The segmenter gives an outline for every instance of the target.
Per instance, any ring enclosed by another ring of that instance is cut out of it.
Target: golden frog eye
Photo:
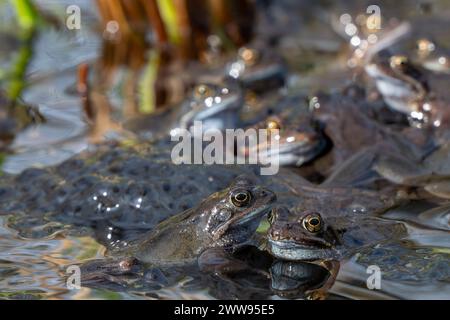
[[[245,190],[236,190],[231,196],[231,200],[234,205],[238,207],[240,207],[245,206],[249,204],[251,200],[251,194],[249,191]]]
[[[406,56],[400,55],[395,55],[397,56],[392,56],[390,59],[390,65],[392,69],[396,69],[401,67],[407,64],[408,63],[408,59]]]
[[[241,48],[238,53],[240,58],[243,60],[246,66],[252,66],[257,63],[257,62],[259,59],[259,54],[257,50],[248,48]]]
[[[270,130],[280,130],[281,128],[281,127],[278,121],[274,120],[268,120],[266,124],[266,128]]]
[[[194,97],[198,99],[204,99],[208,97],[212,96],[213,91],[211,87],[207,85],[203,84],[199,84],[201,85],[197,85],[194,89]]]
[[[312,233],[316,233],[322,230],[323,223],[320,215],[315,213],[311,213],[313,214],[308,214],[303,220],[303,227],[308,231]]]

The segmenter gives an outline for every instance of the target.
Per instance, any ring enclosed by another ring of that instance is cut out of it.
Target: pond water
[[[66,6],[76,3],[81,8],[83,15],[82,29],[76,31],[48,29],[40,31],[34,43],[34,55],[27,72],[27,86],[22,95],[24,101],[38,107],[40,112],[47,119],[44,123],[30,126],[20,132],[9,147],[12,151],[3,158],[2,169],[6,174],[17,174],[30,167],[46,167],[58,164],[89,147],[92,137],[92,129],[89,125],[78,95],[73,92],[77,82],[77,67],[82,63],[91,63],[100,57],[102,43],[96,28],[97,13],[91,1],[73,0],[56,1],[38,0],[41,9],[63,17]],[[58,231],[44,238],[25,238],[19,235],[17,230],[10,228],[8,222],[13,216],[0,216],[0,298],[15,299],[209,299],[238,297],[239,285],[213,278],[198,280],[199,275],[186,273],[176,284],[139,291],[131,285],[128,290],[117,290],[113,287],[97,289],[83,287],[79,290],[69,290],[66,284],[67,266],[96,258],[101,259],[105,253],[105,248],[89,235],[78,236],[64,231]],[[330,291],[332,299],[450,299],[450,212],[427,217],[426,223],[417,218],[420,212],[408,208],[391,210],[385,214],[385,218],[404,222],[410,236],[395,242],[377,244],[341,262],[340,270],[336,282]],[[374,264],[381,265],[382,275],[381,290],[369,290],[365,284],[368,277],[367,267]],[[318,78],[312,73],[306,77],[301,74],[292,77],[293,88],[316,88]],[[2,27],[14,20],[14,14],[8,4],[1,3]],[[280,298],[266,286],[250,297]],[[0,66],[8,66],[10,49],[5,46],[0,52]],[[325,54],[319,58],[321,65],[330,65],[334,57],[324,50]],[[330,77],[331,86],[337,85],[342,74],[332,73]],[[336,46],[332,37],[328,47],[321,42],[313,43],[333,51]],[[337,14],[347,12],[343,3],[333,8]],[[292,51],[292,59],[312,58]],[[450,6],[437,2],[437,8],[445,8],[450,18]],[[116,93],[116,102],[124,101],[123,92]],[[6,34],[12,31],[5,27]],[[304,0],[305,5],[313,5]],[[330,39],[328,34],[323,38]]]

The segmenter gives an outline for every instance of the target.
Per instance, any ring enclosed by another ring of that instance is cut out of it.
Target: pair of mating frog
[[[374,216],[406,200],[399,195],[389,197],[387,193],[378,193],[362,189],[338,187],[324,187],[311,184],[288,171],[283,170],[279,174],[263,182],[247,175],[237,177],[229,187],[211,195],[194,207],[167,219],[125,247],[110,250],[111,260],[90,261],[83,266],[86,284],[105,277],[115,277],[138,273],[159,268],[163,271],[174,266],[198,265],[201,270],[223,275],[251,269],[246,263],[235,257],[235,253],[250,245],[265,250],[278,260],[284,261],[316,263],[322,268],[311,270],[305,264],[301,269],[311,273],[311,278],[324,268],[331,273],[325,283],[307,293],[308,298],[324,298],[327,291],[333,283],[339,268],[338,260],[350,256],[362,247],[402,238],[408,234],[402,223],[383,220]],[[265,215],[270,223],[267,233],[259,234],[255,232]],[[280,277],[279,273],[287,272],[277,260],[272,268],[272,277]]]

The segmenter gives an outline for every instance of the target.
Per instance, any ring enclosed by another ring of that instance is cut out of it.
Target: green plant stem
[[[39,15],[37,10],[35,6],[31,0],[10,0],[10,1],[16,12],[17,20],[22,30],[28,30],[33,29],[37,26],[39,19]]]

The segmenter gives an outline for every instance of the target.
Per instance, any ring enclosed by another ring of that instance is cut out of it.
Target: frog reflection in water
[[[183,265],[195,263],[198,257],[211,249],[223,248],[227,252],[232,251],[239,246],[245,244],[254,233],[261,219],[269,210],[276,197],[274,193],[256,184],[249,177],[239,176],[229,188],[211,195],[197,206],[170,218],[159,224],[153,229],[125,248],[111,252],[120,256],[130,257],[114,261],[94,261],[86,264],[84,268],[95,273],[102,270],[108,273],[125,273],[138,263],[148,266],[164,266]],[[88,272],[88,276],[93,276],[92,272]],[[207,262],[204,258],[203,263]]]
[[[322,287],[329,277],[330,273],[324,268],[316,264],[299,261],[293,261],[277,260],[272,265],[270,269],[271,281],[271,289],[279,296],[289,298],[308,298],[309,293],[318,288]]]
[[[238,111],[241,107],[243,102],[242,92],[238,87],[236,83],[229,82],[217,83],[206,83],[197,85],[192,91],[191,95],[183,102],[177,106],[163,109],[147,116],[140,116],[136,119],[132,119],[125,124],[125,128],[131,131],[141,134],[147,138],[155,138],[168,137],[172,130],[179,128],[184,129],[188,129],[193,125],[194,121],[202,121],[203,130],[214,129],[223,130],[227,128],[235,128],[239,122]]]

